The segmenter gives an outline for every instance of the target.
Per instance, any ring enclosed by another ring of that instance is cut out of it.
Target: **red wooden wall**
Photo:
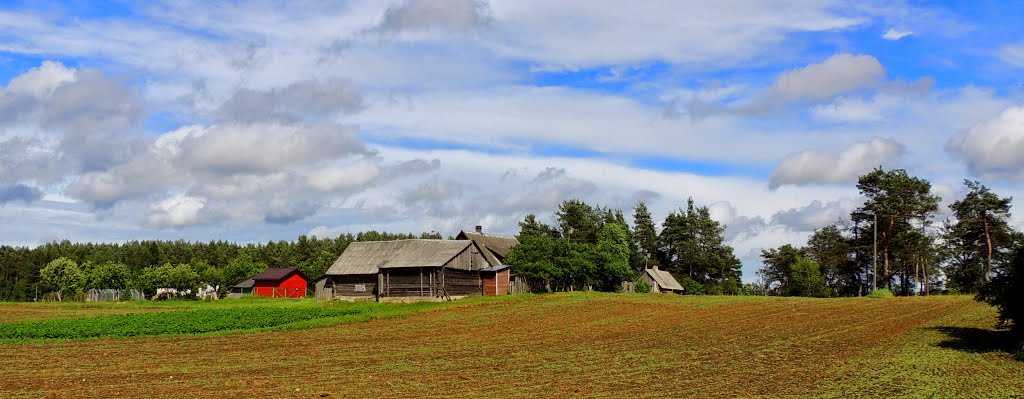
[[[270,297],[301,298],[305,297],[308,284],[307,280],[297,273],[293,273],[288,277],[278,282],[270,281],[255,281],[253,288],[253,295],[257,296]]]
[[[482,277],[483,285],[483,296],[492,296],[507,295],[509,283],[509,269],[505,269],[494,273],[484,273]]]

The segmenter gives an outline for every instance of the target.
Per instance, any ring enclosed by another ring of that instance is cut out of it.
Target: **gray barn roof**
[[[462,230],[456,238],[458,240],[471,240],[477,244],[489,265],[493,266],[501,264],[503,259],[507,256],[513,246],[519,244],[518,240],[514,237],[495,235],[478,232],[468,231]]]
[[[655,269],[646,269],[645,271],[662,289],[683,291],[683,288],[679,282],[668,272],[654,268]]]
[[[411,240],[381,241],[355,242],[351,243],[325,274],[328,275],[377,274],[380,268],[423,267],[439,267],[445,264],[472,244],[470,241],[413,239]]]

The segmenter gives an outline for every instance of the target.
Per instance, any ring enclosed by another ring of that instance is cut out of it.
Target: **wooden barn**
[[[296,268],[269,268],[263,272],[252,277],[252,295],[266,297],[293,298],[302,298],[306,297],[309,278]]]
[[[495,265],[481,270],[481,278],[483,286],[483,290],[482,294],[485,296],[499,296],[508,294],[510,277],[510,269],[508,265]]]
[[[473,232],[462,231],[456,236],[455,240],[468,240],[473,241],[479,249],[482,255],[489,266],[496,266],[504,264],[505,258],[514,246],[518,244],[518,240],[514,237],[487,234],[483,232],[482,226],[477,226]]]
[[[644,271],[636,281],[646,281],[651,287],[651,292],[676,293],[683,293],[683,288],[679,282],[667,271],[659,270],[657,267],[645,269]]]
[[[480,269],[490,267],[478,247],[471,240],[441,240],[413,239],[390,241],[352,242],[339,258],[328,270],[324,277],[323,289],[331,292],[328,296],[334,299],[365,300],[386,300],[393,299],[436,300],[483,294]],[[318,293],[317,298],[324,296]]]

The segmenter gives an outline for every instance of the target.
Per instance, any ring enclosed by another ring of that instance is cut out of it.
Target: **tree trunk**
[[[982,216],[983,221],[984,229],[986,237],[987,248],[986,269],[983,279],[986,283],[990,281],[990,275],[992,271],[992,257],[993,249],[992,242],[987,221],[987,214]]]

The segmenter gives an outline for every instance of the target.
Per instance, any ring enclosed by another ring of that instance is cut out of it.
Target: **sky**
[[[572,198],[621,209],[629,216],[638,200],[646,202],[657,220],[693,199],[727,227],[725,237],[743,263],[744,280],[753,279],[761,250],[785,244],[803,245],[813,230],[842,220],[863,201],[855,187],[856,177],[877,167],[902,169],[929,180],[946,205],[964,195],[963,179],[979,180],[1024,208],[1024,23],[1024,3],[1013,1],[929,2],[801,0],[644,1],[427,0],[312,2],[78,1],[8,1],[0,9],[0,244],[33,246],[55,240],[119,242],[146,239],[225,240],[244,242],[291,240],[303,234],[324,237],[373,229],[406,232],[437,231],[447,236],[480,224],[491,233],[515,234],[524,215],[531,212],[550,222],[559,201]],[[1011,223],[1024,228],[1024,213],[1015,212]],[[945,205],[935,219],[949,217]]]

